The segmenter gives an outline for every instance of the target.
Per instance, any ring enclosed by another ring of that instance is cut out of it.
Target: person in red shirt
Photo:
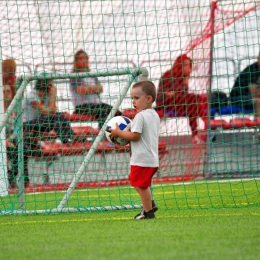
[[[165,72],[162,76],[159,83],[157,99],[156,100],[157,110],[164,110],[164,114],[168,116],[180,116],[178,117],[187,116],[189,119],[189,123],[192,133],[192,139],[194,142],[198,142],[202,141],[198,134],[198,124],[197,120],[199,116],[202,118],[205,124],[205,129],[207,126],[207,97],[189,92],[189,79],[192,72],[192,60],[185,54],[178,57],[175,61],[171,69]]]
[[[9,85],[11,88],[12,94],[11,98],[13,98],[15,95],[15,90],[16,72],[16,63],[14,59],[10,58],[2,61],[2,73],[3,85]]]

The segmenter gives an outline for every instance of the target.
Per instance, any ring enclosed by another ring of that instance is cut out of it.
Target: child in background
[[[17,187],[16,183],[16,179],[18,175],[19,168],[18,167],[18,157],[18,146],[17,137],[13,130],[13,121],[15,117],[14,115],[11,115],[8,120],[5,126],[6,134],[7,157],[9,162],[8,167],[8,175],[9,187],[11,188],[15,188]],[[12,89],[10,85],[4,85],[3,87],[4,99],[4,105],[5,113],[13,98],[13,94]],[[25,187],[29,186],[28,162],[28,156],[25,151],[24,154],[24,183]]]
[[[154,212],[158,209],[152,198],[151,190],[150,189],[153,175],[157,172],[159,165],[158,147],[159,131],[160,119],[156,111],[152,107],[153,102],[156,100],[156,87],[151,81],[142,81],[133,85],[131,91],[131,95],[133,106],[138,111],[131,125],[131,132],[125,132],[120,130],[118,126],[114,129],[111,129],[111,138],[120,137],[125,139],[131,141],[131,155],[130,166],[131,166],[129,178],[131,184],[137,191],[142,201],[143,209],[139,214],[135,216],[135,220],[156,218]]]
[[[18,158],[19,160],[18,153],[18,143],[16,134],[14,132],[13,125],[13,121],[15,118],[15,113],[12,113],[9,118],[5,126],[6,136],[6,143],[7,157],[9,162],[8,165],[8,180],[10,188],[17,188],[16,180],[19,171]],[[3,61],[2,64],[3,89],[4,107],[4,111],[6,112],[15,95],[15,90],[16,68],[16,64],[15,60],[11,58]],[[24,147],[24,156],[23,160],[24,166],[24,174],[23,178],[25,187],[29,187],[29,183],[28,162],[29,156],[27,152],[26,147]]]
[[[38,138],[42,133],[51,132],[53,128],[63,144],[69,144],[75,141],[76,136],[68,121],[63,113],[58,112],[57,103],[57,88],[50,79],[38,79],[35,84],[35,88],[28,92],[26,94],[23,100],[23,121],[26,131],[32,140],[28,140],[29,144],[35,142],[34,139]],[[45,73],[41,75],[46,76],[49,74]]]

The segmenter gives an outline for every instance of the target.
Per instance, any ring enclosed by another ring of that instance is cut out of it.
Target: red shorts
[[[151,183],[153,175],[157,172],[158,168],[159,167],[147,167],[137,166],[131,165],[130,173],[129,178],[130,181],[132,186],[134,187],[147,188],[151,186]]]

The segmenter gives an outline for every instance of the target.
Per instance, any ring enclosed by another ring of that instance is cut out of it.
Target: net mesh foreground
[[[149,78],[159,89],[160,79],[165,72],[170,70],[178,56],[185,54],[192,59],[192,73],[189,79],[189,92],[206,98],[206,111],[202,118],[197,111],[201,109],[197,100],[188,108],[184,100],[185,113],[169,113],[165,104],[157,109],[161,119],[159,148],[160,164],[159,170],[154,178],[153,193],[158,204],[168,209],[204,208],[259,206],[259,152],[257,108],[251,111],[235,110],[229,100],[225,103],[217,102],[217,110],[212,95],[213,91],[220,91],[229,96],[237,75],[247,66],[255,62],[259,51],[259,38],[258,27],[260,10],[258,1],[225,1],[220,3],[207,1],[194,1],[188,4],[184,1],[174,2],[139,1],[135,3],[114,1],[106,2],[82,2],[78,1],[52,2],[3,1],[0,8],[2,27],[1,31],[2,60],[13,58],[16,63],[16,76],[43,75],[40,73],[67,74],[67,78],[52,80],[57,89],[56,105],[59,112],[75,134],[76,138],[72,143],[64,143],[61,136],[65,125],[55,129],[49,120],[36,122],[37,133],[30,139],[34,147],[29,146],[28,167],[29,184],[21,188],[24,177],[18,175],[12,188],[8,177],[21,159],[15,150],[12,154],[13,158],[19,158],[15,163],[6,154],[8,150],[9,133],[1,136],[1,198],[0,209],[2,213],[14,213],[21,208],[30,212],[40,211],[45,212],[58,207],[64,195],[83,162],[100,130],[100,123],[93,115],[94,109],[88,114],[80,115],[76,113],[71,86],[70,76],[73,71],[73,59],[76,52],[81,49],[86,51],[89,57],[90,69],[100,71],[104,70],[131,69],[144,66],[149,72]],[[128,182],[130,151],[130,147],[114,147],[103,138],[96,149],[92,158],[82,173],[66,206],[77,210],[108,210],[140,207],[140,201]],[[98,76],[99,83],[104,87],[101,96],[102,102],[112,106],[116,103],[128,79],[126,75]],[[132,107],[129,88],[118,109],[124,115],[132,119],[136,113]],[[14,120],[9,130],[19,144],[19,131],[23,128],[15,121],[20,110],[17,104],[9,118]],[[34,91],[36,80],[28,82],[22,102],[30,100],[29,93]],[[193,138],[193,121],[196,124],[199,140]],[[28,119],[30,115],[25,109],[23,116]],[[173,103],[176,111],[181,102]],[[1,117],[5,112],[3,107]],[[134,81],[140,80],[135,76]]]

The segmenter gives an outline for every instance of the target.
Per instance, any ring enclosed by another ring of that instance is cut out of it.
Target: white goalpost
[[[18,183],[18,187],[19,207],[17,210],[7,211],[1,211],[1,215],[12,214],[51,213],[64,212],[75,212],[90,211],[122,209],[127,209],[140,208],[141,205],[108,206],[100,207],[91,207],[81,208],[65,207],[68,201],[80,179],[103,137],[105,132],[107,122],[114,116],[134,80],[148,80],[148,70],[145,68],[136,68],[132,69],[126,68],[127,69],[97,70],[85,73],[57,74],[52,74],[36,76],[22,76],[18,78],[18,89],[15,96],[3,117],[0,123],[0,132],[2,133],[5,125],[10,115],[16,107],[20,108],[17,116],[19,129],[18,136],[18,147],[19,161],[18,166],[19,170]],[[23,139],[22,116],[22,111],[21,107],[23,94],[29,82],[39,79],[67,79],[76,78],[97,77],[120,76],[122,75],[127,75],[127,79],[125,84],[118,96],[118,98],[108,116],[100,131],[81,164],[64,196],[60,202],[57,208],[38,210],[26,210],[24,203],[24,192],[23,169]],[[8,194],[8,189],[6,185],[5,193]]]

